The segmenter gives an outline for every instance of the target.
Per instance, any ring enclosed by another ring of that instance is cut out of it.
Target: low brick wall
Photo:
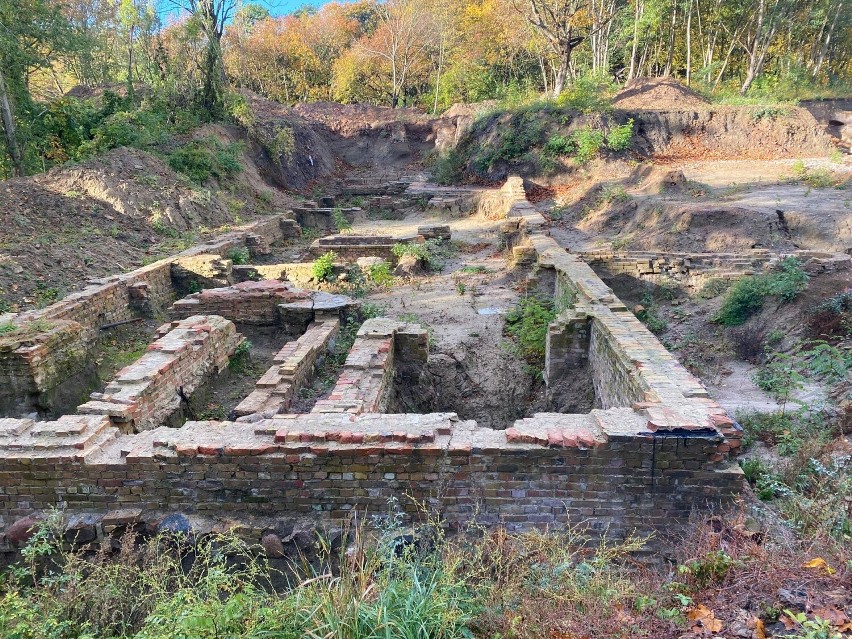
[[[215,314],[239,324],[259,326],[280,326],[287,334],[301,335],[312,321],[330,318],[341,318],[357,305],[352,299],[346,296],[297,288],[290,283],[277,280],[244,281],[229,287],[209,289],[188,296],[176,302],[170,312],[173,317],[180,318],[203,314]]]
[[[447,414],[413,415],[284,415],[252,424],[192,422],[179,429],[162,428],[135,435],[115,436],[107,442],[75,448],[61,445],[80,438],[62,437],[51,450],[32,448],[26,426],[15,425],[21,432],[0,445],[5,456],[0,465],[0,526],[7,526],[20,517],[58,504],[72,512],[108,513],[134,508],[152,519],[164,510],[224,519],[246,515],[312,519],[318,523],[344,520],[355,512],[386,512],[388,498],[404,495],[439,507],[449,524],[463,524],[475,517],[487,524],[502,523],[515,530],[588,521],[592,528],[615,538],[631,531],[667,528],[687,518],[691,510],[729,499],[740,487],[739,473],[710,459],[722,438],[717,434],[648,434],[645,421],[631,409],[614,409],[583,415],[542,415],[519,422],[507,432],[485,429]],[[407,499],[399,500],[412,515],[417,507]]]
[[[326,353],[333,345],[340,328],[340,321],[335,319],[315,323],[309,326],[307,331],[299,338],[288,343],[274,356],[272,365],[256,384],[256,389],[235,407],[234,414],[239,417],[254,415],[270,417],[280,412],[289,411],[292,400],[298,393],[301,387],[312,379],[315,367]]]
[[[359,257],[379,257],[391,264],[396,264],[397,258],[392,249],[394,245],[401,242],[410,242],[423,239],[416,236],[401,238],[396,238],[388,236],[369,236],[336,235],[323,238],[320,238],[313,242],[310,248],[310,254],[315,258],[332,250],[339,260],[348,263],[356,262]]]
[[[685,253],[642,251],[620,251],[604,250],[588,251],[577,253],[582,259],[605,277],[626,275],[659,284],[675,280],[688,286],[699,287],[711,279],[737,279],[770,269],[785,257],[795,257],[802,263],[805,270],[813,274],[824,272],[847,271],[852,270],[852,257],[848,255],[805,250],[786,253],[775,253],[765,249],[756,249],[743,254],[715,253]]]
[[[90,401],[79,406],[78,413],[85,415],[105,415],[122,432],[129,433],[155,428],[168,420],[206,380],[224,370],[242,339],[237,333],[233,323],[218,316],[194,316],[159,328],[159,339],[150,344],[145,354],[135,362],[119,371],[116,376],[105,388],[103,393],[92,393]]]
[[[364,322],[348,355],[340,375],[328,398],[318,401],[311,412],[318,413],[379,413],[387,411],[393,395],[394,358],[398,356],[409,361],[417,359],[425,363],[428,353],[428,333],[420,327],[383,318],[374,318]]]
[[[200,255],[223,255],[230,249],[246,245],[250,237],[261,238],[270,244],[284,238],[293,221],[277,216],[261,220],[165,259],[124,274],[91,280],[88,286],[43,309],[24,312],[14,317],[13,324],[22,329],[0,337],[0,410],[7,414],[24,414],[34,411],[44,414],[54,413],[59,409],[71,410],[75,394],[67,386],[76,384],[78,398],[80,382],[90,364],[89,356],[98,338],[101,326],[138,317],[152,317],[166,309],[177,298],[172,278],[173,264],[191,264]],[[60,345],[55,334],[58,330],[64,334]]]

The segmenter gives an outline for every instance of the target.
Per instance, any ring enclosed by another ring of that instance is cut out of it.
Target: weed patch
[[[775,272],[751,276],[740,279],[730,286],[724,298],[723,303],[714,320],[726,326],[737,326],[743,324],[750,317],[762,309],[765,299],[770,296],[778,297],[783,302],[790,302],[807,287],[808,277],[796,258],[788,257],[781,261]]]

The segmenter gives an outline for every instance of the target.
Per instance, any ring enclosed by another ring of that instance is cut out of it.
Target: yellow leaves
[[[820,557],[817,557],[807,562],[802,565],[803,568],[811,569],[824,570],[827,575],[833,575],[836,571],[831,567],[830,567],[824,559]]]
[[[696,633],[716,633],[720,632],[722,628],[722,624],[721,620],[716,619],[714,612],[703,605],[699,604],[687,612],[687,619],[695,623],[691,630]]]

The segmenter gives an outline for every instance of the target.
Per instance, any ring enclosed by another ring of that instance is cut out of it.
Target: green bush
[[[390,286],[394,282],[394,277],[390,270],[390,266],[386,263],[379,263],[370,266],[368,270],[368,278],[376,285],[384,287]]]
[[[170,153],[168,157],[168,164],[174,170],[188,176],[192,180],[197,183],[203,183],[210,178],[222,180],[242,170],[238,157],[241,145],[235,144],[224,146],[217,140],[212,137],[205,140],[194,140]]]
[[[610,99],[617,88],[608,76],[604,74],[583,74],[568,88],[561,93],[557,100],[557,104],[562,107],[578,110],[584,113],[603,112],[611,111]]]
[[[234,265],[245,265],[249,263],[250,259],[250,253],[247,247],[231,248],[226,253],[226,258],[231,260]]]
[[[328,251],[313,262],[312,267],[312,275],[314,280],[318,282],[328,281],[334,272],[334,263],[337,258],[335,251]]]
[[[743,446],[748,447],[757,440],[769,446],[777,446],[780,454],[786,456],[795,455],[805,444],[825,442],[829,440],[832,430],[821,415],[803,407],[793,411],[760,412],[748,411],[737,412],[736,417],[743,429]]]
[[[352,225],[344,215],[341,207],[335,207],[332,211],[332,221],[338,233],[344,233],[352,230]]]
[[[728,289],[721,307],[713,320],[727,326],[737,326],[743,324],[750,317],[762,309],[766,297],[775,296],[786,302],[790,301],[807,287],[808,277],[795,257],[788,257],[781,261],[777,270],[771,273],[746,277],[737,281]]]
[[[548,325],[555,319],[556,313],[551,301],[532,296],[522,298],[520,303],[505,315],[506,332],[516,340],[522,356],[532,364],[539,366],[543,365],[545,354]]]
[[[606,136],[606,145],[608,149],[618,152],[626,150],[630,147],[633,133],[633,127],[634,121],[631,117],[624,125],[615,125],[611,127]]]
[[[592,160],[599,152],[604,142],[604,133],[603,131],[587,126],[574,132],[573,139],[577,149],[575,158],[578,164],[585,164]]]
[[[428,269],[435,272],[440,271],[443,267],[443,258],[448,256],[448,251],[440,237],[424,241],[423,243],[397,243],[393,245],[392,252],[395,256],[400,257],[404,255],[412,255],[422,260]]]

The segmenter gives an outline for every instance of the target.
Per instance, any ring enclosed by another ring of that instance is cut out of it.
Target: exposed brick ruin
[[[336,384],[329,397],[316,403],[313,412],[326,413],[342,412],[355,414],[364,413],[387,413],[391,401],[394,372],[394,358],[400,358],[409,363],[425,363],[428,355],[428,336],[426,331],[418,326],[381,318],[368,320],[361,326]]]
[[[151,317],[168,309],[179,295],[179,290],[172,278],[174,271],[186,279],[194,264],[202,265],[201,279],[207,276],[211,261],[217,260],[226,271],[231,262],[222,258],[229,250],[246,246],[248,236],[262,236],[270,244],[292,235],[292,220],[276,216],[254,223],[178,254],[124,274],[93,280],[84,288],[43,309],[25,312],[11,317],[15,330],[0,336],[0,413],[21,415],[33,412],[49,415],[72,408],[81,377],[87,377],[91,356],[102,326],[141,317]]]
[[[235,415],[242,417],[253,415],[272,418],[275,414],[288,412],[292,401],[302,386],[309,382],[317,365],[332,346],[340,328],[340,320],[335,319],[312,323],[301,337],[286,344],[273,358],[273,366],[256,382],[256,390],[247,396],[235,409]]]
[[[617,251],[607,250],[585,251],[577,254],[587,263],[605,276],[627,275],[655,283],[676,280],[690,286],[700,286],[712,279],[736,279],[764,271],[775,266],[784,257],[796,257],[808,273],[819,273],[852,270],[852,258],[848,255],[802,250],[780,255],[765,249],[754,249],[747,254],[717,253],[679,253],[644,251]]]
[[[220,315],[239,324],[262,326],[279,326],[289,333],[301,334],[311,321],[327,318],[340,317],[355,304],[346,296],[306,290],[297,288],[290,283],[277,280],[245,281],[229,287],[208,289],[188,296],[176,302],[171,309],[171,314],[178,318],[202,314]]]
[[[53,421],[0,419],[0,529],[34,512],[56,506],[89,516],[105,531],[119,521],[152,521],[174,512],[220,520],[274,521],[304,519],[319,525],[340,522],[356,512],[385,510],[388,498],[407,495],[440,509],[450,526],[474,518],[519,529],[587,520],[594,529],[616,536],[684,523],[693,508],[717,505],[739,492],[742,474],[730,454],[739,446],[740,430],[703,388],[624,306],[585,261],[561,248],[547,233],[545,221],[526,200],[520,179],[510,179],[502,189],[471,191],[481,213],[503,221],[504,237],[516,264],[529,270],[530,284],[553,295],[561,312],[549,331],[545,377],[553,392],[563,378],[582,370],[593,381],[595,408],[583,413],[541,413],[517,421],[505,431],[481,427],[452,413],[394,414],[394,386],[428,359],[428,335],[422,327],[381,318],[364,322],[333,389],[306,414],[289,414],[293,399],[331,345],[344,318],[356,306],[347,297],[302,291],[278,279],[284,265],[269,266],[276,279],[223,286],[190,295],[172,306],[173,317],[206,316],[207,335],[197,320],[175,323],[164,337],[172,350],[154,350],[117,376],[114,388],[81,412],[95,412],[94,404],[113,401],[98,414],[68,415]],[[180,368],[176,331],[185,331],[186,353],[211,370],[223,365],[238,340],[232,324],[273,327],[294,339],[285,343],[250,395],[236,408],[237,421],[191,421],[178,428],[164,427],[165,399],[154,399],[159,391],[181,384],[184,371],[194,379],[197,368]],[[154,276],[116,281],[116,313],[86,320],[92,332],[107,318],[134,317],[128,288],[144,280],[153,304],[173,303],[172,259]],[[78,319],[55,317],[57,336],[41,330],[41,362],[65,346],[61,332]],[[233,279],[236,269],[208,246],[193,252],[220,257],[194,261],[212,268],[208,275]],[[151,407],[129,417],[122,384],[135,378],[145,383],[127,385]],[[172,355],[171,364],[154,365],[152,360]]]
[[[169,417],[180,410],[181,406],[206,379],[221,372],[226,366],[242,339],[237,333],[233,323],[218,316],[195,316],[160,327],[159,338],[150,345],[146,353],[134,363],[122,369],[101,393],[92,393],[90,401],[78,407],[78,412],[87,415],[105,415],[121,432],[128,433],[151,429],[168,421]]]

